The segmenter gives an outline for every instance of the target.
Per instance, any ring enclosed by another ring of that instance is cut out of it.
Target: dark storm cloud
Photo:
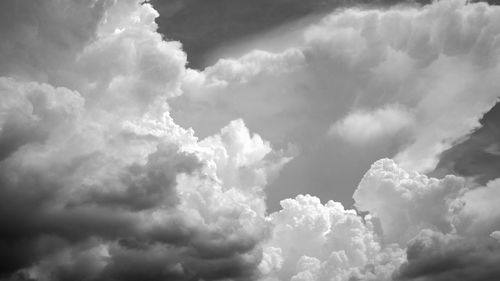
[[[461,281],[492,281],[500,279],[500,243],[493,239],[477,240],[451,236],[427,230],[420,233],[417,237],[410,241],[407,250],[407,262],[403,264],[399,270],[393,276],[395,280],[444,281],[450,280]]]
[[[179,173],[190,173],[201,166],[198,162],[195,156],[180,152],[175,146],[167,146],[159,147],[158,151],[148,156],[148,161],[145,165],[133,164],[125,169],[121,174],[118,183],[111,182],[107,185],[117,184],[125,187],[125,189],[114,187],[115,191],[105,191],[102,188],[94,187],[88,198],[84,198],[81,203],[108,206],[113,206],[122,209],[130,209],[134,211],[138,211],[155,208],[160,204],[173,206],[179,201],[172,189],[167,187],[175,186],[175,176]]]
[[[189,233],[182,230],[184,222],[173,220],[172,224],[149,226],[145,229],[138,211],[155,208],[161,203],[165,208],[176,204],[175,179],[176,173],[189,172],[197,168],[198,163],[193,156],[180,154],[175,149],[161,149],[150,155],[148,163],[141,165],[134,164],[124,169],[116,179],[110,178],[102,182],[103,186],[92,186],[88,196],[77,192],[69,197],[64,190],[70,188],[68,178],[62,175],[74,173],[73,169],[80,169],[86,162],[70,163],[66,166],[55,168],[59,171],[55,174],[51,170],[56,163],[47,163],[48,167],[25,169],[16,166],[14,161],[3,161],[0,165],[0,196],[3,202],[0,208],[0,246],[1,260],[5,261],[0,268],[0,274],[8,275],[56,252],[95,239],[106,241],[120,241],[129,237],[134,237],[146,245],[150,243],[183,244],[190,239]],[[95,155],[85,161],[96,161]],[[125,242],[118,247],[130,247]],[[116,188],[115,192],[103,192],[110,189]],[[77,258],[80,253],[74,249]],[[122,185],[115,188],[111,185]],[[163,163],[162,169],[157,168]]]

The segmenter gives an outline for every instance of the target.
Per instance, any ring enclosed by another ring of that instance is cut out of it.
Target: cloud
[[[159,15],[149,4],[140,1],[94,2],[88,5],[73,1],[63,2],[49,1],[32,6],[24,1],[10,7],[29,12],[27,22],[7,16],[3,44],[11,44],[21,39],[19,48],[1,48],[0,57],[6,64],[2,64],[0,115],[0,193],[2,200],[0,211],[0,258],[5,261],[0,268],[0,278],[7,280],[71,280],[84,278],[90,280],[212,280],[224,278],[247,280],[257,275],[262,253],[260,243],[269,234],[269,224],[265,219],[264,186],[290,158],[285,151],[276,151],[258,135],[252,135],[241,120],[233,121],[219,133],[200,141],[193,132],[176,125],[168,113],[166,100],[181,93],[180,85],[185,73],[186,56],[178,42],[164,41],[153,20]],[[29,36],[34,31],[38,40],[31,40]],[[22,30],[27,34],[7,31]],[[58,13],[62,8],[67,14]]]
[[[95,39],[97,29],[101,20],[105,17],[105,13],[112,1],[99,0],[88,2],[67,1],[63,2],[47,1],[34,4],[28,1],[2,1],[1,6],[1,26],[0,31],[4,39],[1,44],[0,60],[2,67],[0,71],[0,75],[5,76],[21,77],[40,82],[47,82],[60,75],[65,75],[63,69],[74,60],[85,44]]]
[[[467,237],[484,237],[497,230],[500,216],[496,210],[496,206],[500,197],[498,186],[498,179],[490,182],[485,186],[480,186],[462,177],[449,175],[441,179],[432,178],[417,172],[408,172],[389,159],[383,159],[374,163],[359,184],[353,196],[357,208],[361,211],[366,211],[380,220],[384,237],[387,242],[398,242],[403,244],[424,229],[430,229],[446,234],[454,233]]]
[[[497,8],[484,5],[468,5],[458,1],[445,1],[426,6],[419,9],[392,9],[386,12],[349,11],[341,15],[332,15],[306,33],[315,56],[332,62],[321,67],[326,71],[329,66],[342,65],[354,72],[354,76],[369,81],[361,84],[369,86],[365,88],[353,87],[354,91],[363,91],[357,98],[357,104],[364,102],[398,101],[415,113],[415,123],[411,140],[394,158],[407,169],[425,171],[434,167],[440,153],[458,139],[479,126],[478,120],[483,113],[493,106],[497,98],[495,82],[485,77],[498,71],[495,47],[487,43],[496,29],[488,24],[474,24],[479,18],[488,18],[498,12]],[[482,93],[481,98],[477,100],[471,89],[478,89]],[[481,68],[486,76],[477,76],[474,69]],[[484,37],[477,37],[478,30],[485,30]],[[485,44],[490,51],[483,52],[479,49]],[[491,9],[491,13],[482,13],[483,9]],[[434,22],[442,27],[435,28]],[[461,25],[453,24],[460,21]]]
[[[491,237],[496,240],[498,240],[496,241],[500,240],[500,231],[495,231],[491,233],[490,236]]]
[[[500,249],[495,239],[499,225],[498,215],[495,210],[499,199],[497,180],[483,187],[475,187],[461,178],[454,176],[448,176],[440,180],[414,172],[407,172],[399,167],[392,160],[384,159],[376,162],[364,177],[354,195],[357,207],[361,210],[370,212],[380,223],[382,236],[386,243],[397,241],[402,248],[406,247],[406,259],[392,275],[393,280],[494,280],[499,273],[496,267],[500,257]],[[464,188],[464,184],[468,184],[468,188]]]
[[[303,46],[293,46],[280,53],[254,51],[238,60],[223,60],[204,71],[186,69],[186,56],[179,42],[166,41],[157,31],[157,12],[146,2],[131,0],[123,1],[48,1],[31,6],[27,1],[0,4],[4,8],[27,14],[25,18],[4,13],[0,57],[0,226],[0,279],[7,280],[387,280],[391,278],[444,278],[459,273],[496,274],[497,247],[498,215],[490,210],[498,204],[497,180],[482,187],[469,186],[465,179],[450,175],[441,180],[405,170],[416,153],[430,163],[444,147],[476,126],[478,114],[490,105],[497,72],[494,22],[498,11],[484,4],[442,2],[421,8],[404,8],[386,11],[349,9],[329,16],[315,26],[306,28]],[[335,121],[352,119],[346,109],[363,116],[362,123],[391,125],[370,133],[369,140],[386,137],[408,129],[413,137],[395,158],[399,161],[384,159],[373,164],[360,183],[354,197],[357,209],[370,214],[362,215],[332,200],[323,205],[318,197],[301,195],[281,201],[281,211],[266,213],[266,187],[293,157],[293,149],[278,149],[291,141],[310,147],[320,147],[324,140],[314,141]],[[215,132],[201,132],[178,126],[174,108],[185,102],[185,113],[216,128]],[[465,19],[463,35],[450,23],[442,30],[423,23],[434,22]],[[438,271],[429,271],[426,255],[441,265]],[[258,125],[276,116],[276,121],[268,127]],[[459,77],[464,78],[450,89],[444,87]],[[360,114],[360,108],[375,108]],[[448,103],[457,100],[456,110]],[[450,110],[450,115],[440,116],[444,110]],[[479,97],[469,93],[482,92]]]
[[[337,136],[354,145],[365,145],[371,142],[379,141],[385,137],[392,137],[399,132],[407,127],[411,126],[413,117],[407,110],[396,105],[390,105],[371,111],[358,111],[350,113],[349,115],[333,124],[330,128],[328,132],[330,136]]]
[[[500,248],[497,242],[489,241],[483,241],[475,242],[451,235],[445,235],[441,233],[425,230],[412,240],[409,245],[407,251],[408,262],[404,264],[394,275],[394,280],[459,280],[463,281],[468,280],[495,280],[500,273],[497,265],[500,260]]]
[[[296,49],[289,49],[282,53],[278,54],[274,54],[257,50],[243,56],[239,60],[223,59],[219,60],[214,66],[207,67],[203,72],[207,77],[211,84],[222,84],[219,86],[227,86],[227,84],[236,83],[246,83],[251,80],[260,78],[258,76],[269,75],[279,75],[290,71],[302,65],[305,59],[303,53]]]
[[[47,84],[42,84],[34,82],[24,83],[12,78],[4,77],[0,77],[0,89],[3,101],[0,107],[0,125],[2,129],[0,132],[0,160],[7,158],[16,150],[26,144],[34,142],[44,142],[50,135],[51,131],[62,130],[69,129],[73,123],[80,119],[83,109],[84,101],[78,93],[65,88],[55,88]]]
[[[106,132],[113,135],[112,139],[88,152],[75,145],[75,141],[90,144],[92,139],[85,135],[66,137],[62,135],[53,137],[61,140],[49,140],[42,144],[26,144],[3,161],[0,169],[2,188],[0,192],[4,200],[0,220],[4,227],[0,234],[2,238],[2,259],[10,261],[2,265],[1,271],[4,276],[21,272],[37,280],[65,280],[85,276],[96,280],[107,279],[133,280],[152,275],[153,281],[167,278],[188,279],[248,278],[257,272],[260,255],[258,244],[267,234],[269,225],[264,221],[265,207],[261,186],[266,182],[266,168],[279,169],[279,158],[262,160],[272,151],[256,136],[252,139],[242,122],[225,129],[222,134],[212,139],[226,138],[220,143],[207,141],[200,145],[187,131],[177,131],[193,143],[184,143],[174,138],[170,129],[164,129],[158,137],[131,131]],[[236,171],[241,168],[241,180],[236,172],[229,180],[223,166],[216,166],[218,161],[228,161]],[[220,154],[223,159],[205,160],[206,155]],[[85,132],[94,134],[94,138],[104,138],[99,132]],[[240,140],[254,140],[249,147]],[[245,165],[250,165],[254,170],[247,171]],[[16,214],[16,220],[12,220],[11,214]],[[141,144],[147,139],[148,145]]]
[[[170,38],[183,42],[185,50],[189,55],[189,66],[198,69],[208,66],[211,60],[210,54],[216,48],[222,47],[229,42],[237,41],[250,36],[261,37],[261,33],[294,20],[301,20],[305,17],[324,13],[346,4],[336,0],[311,0],[306,2],[298,0],[275,0],[271,1],[261,0],[248,1],[244,0],[224,0],[217,2],[208,2],[201,0],[182,0],[158,1],[152,0],[152,4],[160,12],[159,23],[159,32]],[[391,4],[392,1],[384,1],[378,4]],[[250,49],[245,45],[246,50]]]
[[[332,198],[332,187],[338,197],[347,202],[354,189],[347,190],[339,186],[354,186],[372,162],[385,157],[394,158],[403,168],[424,172],[432,171],[437,164],[441,153],[481,126],[479,120],[496,102],[498,95],[496,78],[499,74],[498,47],[494,42],[499,31],[497,27],[499,8],[485,3],[466,3],[462,1],[441,1],[424,6],[400,6],[387,9],[369,9],[349,8],[329,14],[314,24],[305,24],[294,29],[295,37],[285,46],[268,51],[249,52],[238,58],[225,58],[202,71],[190,70],[182,85],[184,94],[170,101],[172,117],[182,126],[194,128],[201,136],[211,135],[230,120],[241,118],[263,137],[274,143],[284,146],[290,142],[297,145],[302,154],[292,164],[284,168],[283,174],[294,179],[276,181],[271,190],[273,200],[306,192],[312,192],[322,197]],[[355,131],[358,143],[369,142],[370,146],[361,146],[328,138],[333,123],[335,132],[353,140]],[[352,123],[368,123],[370,129],[356,130]],[[393,121],[383,121],[389,114],[394,114]],[[333,181],[338,182],[336,186],[324,187]],[[352,124],[348,135],[345,124]],[[266,49],[266,42],[261,42],[262,49]]]
[[[374,230],[374,226],[369,216],[364,219],[353,210],[347,210],[338,202],[330,201],[323,205],[317,197],[306,195],[300,195],[293,199],[285,199],[281,203],[283,209],[270,215],[270,220],[273,226],[272,238],[264,245],[264,257],[260,266],[262,271],[269,280],[348,280],[359,278],[363,280],[386,280],[392,272],[404,259],[403,252],[396,246],[387,247],[383,249],[379,239]]]
[[[471,236],[487,235],[494,231],[496,231],[500,222],[500,213],[496,207],[500,199],[500,193],[499,189],[500,179],[492,180],[484,186],[478,187],[466,193],[462,198],[465,206],[458,215],[459,217],[457,224],[457,228],[461,231]]]
[[[363,178],[353,196],[357,208],[362,211],[367,211],[380,220],[386,241],[404,243],[424,228],[436,229],[444,233],[452,232],[453,228],[450,216],[453,210],[461,205],[458,199],[465,188],[464,179],[451,175],[440,180],[413,172],[408,173],[397,165],[393,160],[383,159],[374,163],[370,169]]]
[[[452,173],[461,175],[465,177],[473,177],[476,182],[484,186],[488,181],[493,180],[498,177],[498,168],[500,161],[498,150],[497,140],[500,136],[499,125],[497,121],[500,117],[500,104],[497,103],[490,111],[483,116],[480,122],[482,126],[471,134],[455,145],[441,154],[439,162],[436,168],[432,173],[436,175],[441,175],[447,173]]]

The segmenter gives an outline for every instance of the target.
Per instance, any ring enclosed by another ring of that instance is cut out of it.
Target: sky
[[[38,1],[0,1],[0,261],[0,281],[132,280],[337,281],[433,281],[437,280],[492,281],[500,279],[500,185],[499,107],[500,85],[500,7],[493,3],[446,0],[432,2],[249,0],[224,1],[56,0]]]
[[[216,49],[228,45],[235,45],[238,41],[256,34],[258,39],[262,34],[271,29],[299,20],[304,20],[310,17],[323,16],[336,8],[358,6],[372,6],[385,7],[402,2],[397,0],[362,1],[342,0],[312,0],[308,1],[290,0],[276,0],[272,1],[260,0],[249,1],[245,0],[217,0],[213,1],[193,0],[152,0],[151,4],[161,13],[157,20],[159,32],[172,39],[183,42],[183,48],[188,55],[188,65],[192,68],[203,68],[214,63],[219,57],[214,58],[209,54]],[[419,3],[428,3],[428,1],[415,1]],[[227,56],[229,49],[225,52],[222,56]],[[245,42],[247,46],[251,42]]]
[[[321,105],[313,103],[326,101],[320,98],[288,106],[282,104],[284,99],[274,102],[275,112],[264,100],[265,105],[255,100],[250,101],[246,98],[235,98],[231,105],[225,105],[229,100],[219,101],[230,109],[221,111],[221,106],[201,107],[190,99],[187,94],[171,101],[172,113],[177,122],[185,127],[193,127],[200,137],[204,137],[214,133],[226,123],[236,118],[243,118],[255,132],[274,143],[279,143],[283,146],[288,142],[298,145],[301,152],[292,162],[284,167],[279,178],[269,184],[267,202],[271,210],[275,211],[280,208],[279,202],[284,198],[292,197],[304,193],[312,193],[325,200],[334,199],[349,207],[353,205],[352,195],[359,180],[373,162],[384,157],[393,157],[400,144],[398,139],[391,139],[389,144],[373,143],[364,150],[357,145],[353,146],[347,143],[324,137],[327,128],[336,118],[350,107],[356,107],[354,99],[359,98],[353,95],[336,108],[332,107],[333,100]],[[226,58],[234,59],[256,49],[274,52],[282,52],[291,46],[299,44],[293,41],[303,36],[304,28],[311,25],[325,17],[328,11],[350,7],[361,7],[365,9],[375,6],[381,9],[402,5],[417,5],[417,3],[387,1],[377,2],[299,1],[180,1],[158,1],[151,3],[160,11],[159,24],[159,32],[183,43],[183,48],[188,55],[188,65],[193,68],[202,70],[210,66],[205,62]],[[339,83],[330,83],[330,77],[314,77],[306,81],[296,82],[296,87],[305,87],[295,91],[299,95],[325,96],[336,100],[340,95],[327,93],[337,87]],[[452,164],[445,165],[442,163],[435,173],[443,176],[447,173],[454,173],[471,177],[460,169],[448,170]],[[452,156],[459,157],[464,153],[453,153],[456,149],[448,153],[450,161],[462,166],[464,161],[453,161]],[[268,114],[255,114],[254,110],[247,107],[267,108]],[[270,85],[263,88],[254,87],[254,91],[263,92],[271,90]],[[491,160],[487,160],[484,165],[492,167]],[[306,119],[302,124],[298,124],[297,118]],[[264,93],[268,97],[277,95]],[[305,71],[310,74],[317,70]],[[479,148],[477,144],[469,147]],[[345,88],[345,92],[354,91]],[[400,127],[405,124],[393,124]],[[373,106],[369,103],[363,107]],[[496,143],[494,137],[491,144]],[[320,134],[321,138],[313,137]],[[186,105],[192,109],[186,110]],[[480,153],[474,153],[477,158]],[[252,88],[251,84],[246,90]]]

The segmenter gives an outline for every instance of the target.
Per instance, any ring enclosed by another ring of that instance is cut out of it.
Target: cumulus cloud
[[[237,60],[222,60],[204,71],[186,69],[186,56],[179,42],[166,41],[156,30],[157,12],[147,3],[137,0],[120,1],[46,1],[32,5],[31,1],[2,2],[0,57],[0,251],[0,279],[5,280],[351,280],[442,280],[461,274],[486,279],[499,273],[492,265],[498,263],[498,214],[492,210],[498,201],[498,180],[481,187],[468,186],[466,180],[452,175],[438,180],[405,168],[425,168],[444,147],[476,126],[478,113],[488,108],[494,96],[497,51],[495,43],[498,10],[487,5],[445,1],[421,8],[361,11],[352,9],[333,14],[304,32],[303,44],[275,54],[256,50]],[[323,135],[333,121],[340,136],[356,136],[356,142],[395,137],[405,129],[412,138],[393,160],[385,159],[375,162],[363,178],[353,197],[361,214],[333,201],[322,204],[319,198],[305,194],[281,201],[281,210],[267,214],[265,188],[292,158],[293,149],[278,149],[254,131],[254,126],[277,143],[311,144],[312,136]],[[176,124],[175,106],[204,122],[217,125],[214,132],[199,133]],[[277,120],[268,127],[258,125],[274,116]],[[444,87],[459,77],[464,79],[450,88]],[[221,114],[199,116],[221,108]],[[456,109],[448,103],[457,100]],[[429,261],[440,265],[437,271]],[[375,108],[363,113],[360,108]],[[458,31],[455,22],[463,22]],[[481,91],[480,97],[469,94]],[[361,133],[360,126],[370,129]]]
[[[453,230],[450,213],[453,213],[453,208],[458,208],[462,205],[458,199],[465,188],[464,179],[451,175],[439,180],[414,172],[408,172],[399,167],[393,160],[383,159],[374,163],[370,169],[363,178],[353,196],[357,208],[362,211],[367,211],[376,217],[380,219],[385,239],[391,242],[398,242],[403,244],[424,228],[434,228],[445,233],[449,233]]]
[[[264,257],[260,266],[265,276],[265,280],[358,280],[387,280],[393,271],[404,259],[404,254],[398,246],[390,246],[382,248],[381,242],[374,230],[374,226],[369,216],[363,218],[353,210],[347,210],[338,202],[330,201],[323,205],[318,198],[308,195],[300,195],[293,199],[286,199],[281,202],[282,210],[271,214],[269,218],[273,226],[272,238],[266,242],[264,249]]]
[[[211,135],[230,120],[241,117],[255,130],[273,143],[295,142],[302,153],[293,164],[284,168],[284,173],[293,179],[277,181],[271,190],[276,201],[280,196],[308,192],[331,197],[331,189],[323,186],[334,180],[340,183],[338,187],[332,187],[342,200],[348,200],[357,182],[372,162],[384,157],[394,158],[405,169],[426,172],[434,169],[442,152],[480,126],[479,118],[496,103],[499,71],[497,43],[499,8],[485,3],[467,3],[463,1],[440,1],[424,6],[401,6],[388,9],[345,9],[332,13],[316,23],[293,29],[298,38],[289,40],[288,45],[268,51],[251,52],[239,58],[225,58],[202,71],[191,70],[183,82],[184,95],[171,101],[172,115],[179,124],[192,127],[201,135]],[[352,141],[345,142],[331,141],[328,132],[362,143],[370,142],[369,146],[351,145]],[[350,190],[339,186],[353,186]]]
[[[500,249],[496,240],[499,224],[498,215],[495,210],[499,196],[496,180],[484,187],[474,187],[464,188],[465,179],[454,176],[448,176],[440,180],[414,172],[407,172],[396,165],[394,161],[386,159],[376,162],[364,177],[354,195],[357,207],[362,210],[367,211],[379,220],[383,239],[387,242],[398,242],[406,251],[405,260],[392,275],[393,280],[495,280],[500,274],[496,267],[500,257]]]
[[[149,4],[138,1],[96,1],[87,3],[51,1],[32,5],[26,1],[12,4],[2,2],[5,7],[29,12],[27,21],[6,16],[2,44],[19,44],[16,48],[6,46],[0,53],[2,64],[0,119],[0,192],[2,199],[0,218],[0,257],[5,261],[0,268],[0,278],[7,280],[174,280],[208,280],[229,278],[246,280],[256,275],[262,255],[259,244],[269,234],[269,224],[265,219],[264,186],[289,159],[285,152],[276,151],[258,135],[252,135],[241,120],[234,121],[215,135],[200,141],[192,132],[176,125],[168,113],[167,99],[179,94],[181,82],[185,74],[186,56],[178,42],[166,42],[156,31],[155,18],[159,15]]]
[[[337,136],[350,143],[357,145],[363,145],[380,140],[386,137],[390,138],[402,130],[409,127],[411,125],[413,117],[407,110],[396,105],[389,105],[379,109],[371,111],[356,111],[351,113],[347,116],[333,124],[330,128],[329,131],[330,136]]]

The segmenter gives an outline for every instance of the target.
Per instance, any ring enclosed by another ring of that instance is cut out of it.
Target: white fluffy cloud
[[[430,256],[443,264],[451,260],[461,265],[490,249],[494,250],[471,267],[475,273],[498,261],[497,229],[500,216],[494,210],[498,200],[498,180],[469,191],[464,179],[452,176],[437,180],[404,168],[426,169],[442,149],[477,126],[478,116],[494,101],[498,63],[498,9],[482,4],[447,1],[420,8],[400,8],[393,10],[348,10],[333,14],[304,31],[304,44],[275,54],[255,50],[240,59],[225,59],[201,72],[185,68],[186,56],[178,42],[167,41],[155,31],[157,12],[147,3],[137,0],[118,1],[46,1],[32,5],[31,1],[1,2],[0,89],[0,249],[0,279],[5,280],[315,280],[385,280],[426,276],[429,265],[423,257]],[[322,137],[333,121],[336,134],[361,144],[384,138],[398,138],[399,131],[408,130],[411,137],[394,161],[386,159],[375,162],[363,178],[354,196],[358,210],[371,213],[363,216],[335,201],[322,204],[317,196],[303,195],[281,201],[281,210],[267,214],[264,188],[291,159],[291,151],[276,149],[259,135],[251,133],[246,124],[281,144],[292,140],[302,146]],[[170,113],[177,107],[203,124],[216,125],[217,130],[200,140],[194,130],[180,127]],[[439,276],[456,273],[456,265]],[[454,253],[463,253],[463,259],[452,259]],[[23,12],[27,17],[19,18],[12,15]],[[375,108],[362,113],[361,108]]]
[[[411,113],[397,105],[389,105],[379,109],[371,111],[356,111],[351,113],[341,120],[332,125],[329,130],[329,134],[332,136],[337,136],[354,145],[366,145],[372,142],[379,141],[385,137],[389,139],[402,130],[411,126],[413,119]]]
[[[281,202],[282,210],[270,215],[269,219],[273,226],[272,237],[264,246],[264,257],[260,266],[267,280],[340,280],[350,280],[355,277],[364,280],[387,280],[393,271],[404,261],[404,254],[400,248],[391,245],[382,249],[381,241],[374,231],[374,227],[369,216],[362,218],[353,210],[347,210],[338,202],[330,201],[323,205],[318,198],[308,195],[300,195],[293,199],[286,199]]]
[[[259,244],[269,233],[263,188],[289,159],[285,152],[276,151],[257,135],[252,135],[241,120],[233,121],[218,134],[199,141],[192,130],[187,130],[175,124],[168,112],[167,99],[181,93],[180,85],[185,73],[186,56],[178,42],[166,42],[156,31],[154,20],[159,14],[148,4],[137,1],[97,1],[85,5],[77,1],[48,1],[31,8],[30,3],[21,1],[14,8],[27,8],[31,14],[28,21],[7,18],[8,29],[37,33],[39,40],[33,40],[11,32],[4,33],[2,44],[14,43],[21,36],[22,49],[2,48],[0,56],[6,63],[2,65],[0,116],[0,192],[2,199],[0,257],[5,261],[0,268],[0,275],[8,279],[63,280],[87,279],[92,280],[157,280],[174,279],[179,280],[232,278],[247,279],[257,274],[262,254]],[[71,14],[57,14],[62,8]],[[59,38],[61,46],[53,46]],[[51,51],[56,47],[62,48],[59,52]],[[71,38],[78,33],[83,38]]]
[[[414,172],[407,172],[396,165],[394,161],[385,158],[374,164],[364,177],[354,195],[357,207],[364,211],[369,211],[380,223],[382,236],[385,242],[398,242],[401,247],[407,247],[405,260],[392,276],[393,280],[493,280],[500,274],[496,266],[500,258],[500,250],[497,240],[497,230],[500,225],[498,213],[495,211],[500,197],[496,180],[483,187],[464,188],[465,179],[454,176],[448,176],[440,180]]]
[[[386,11],[363,11],[351,10],[325,18],[322,23],[308,30],[305,37],[309,40],[311,56],[328,61],[317,66],[325,72],[331,67],[341,66],[351,71],[353,75],[367,81],[354,81],[351,90],[355,96],[355,104],[378,104],[386,102],[399,102],[414,112],[415,120],[411,141],[394,158],[404,167],[413,170],[427,171],[436,165],[439,154],[457,140],[479,126],[478,121],[482,114],[494,105],[498,96],[495,77],[499,74],[498,59],[498,47],[494,42],[499,31],[496,19],[500,12],[499,8],[481,4],[468,5],[461,1],[442,1],[420,8],[405,8]]]
[[[384,159],[376,162],[364,176],[353,196],[356,207],[362,211],[367,211],[376,217],[380,219],[385,239],[390,242],[398,242],[403,244],[420,231],[426,228],[437,229],[445,233],[450,233],[453,229],[450,214],[455,206],[459,208],[460,204],[457,199],[465,187],[463,178],[448,176],[440,180],[413,172],[407,172],[398,166],[393,160]]]

